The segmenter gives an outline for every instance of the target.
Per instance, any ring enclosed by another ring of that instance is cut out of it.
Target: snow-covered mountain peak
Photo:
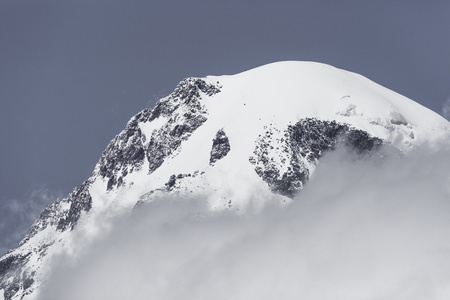
[[[141,111],[128,122],[125,129],[113,139],[102,154],[91,177],[65,199],[58,200],[43,211],[20,246],[0,259],[0,296],[3,291],[5,299],[35,299],[50,270],[52,257],[59,254],[76,252],[75,234],[82,234],[94,238],[106,230],[105,220],[129,213],[141,205],[166,197],[195,198],[205,199],[210,209],[245,212],[248,207],[256,208],[268,202],[285,204],[291,202],[307,183],[324,154],[341,146],[361,158],[374,155],[384,156],[383,151],[387,147],[406,154],[423,143],[436,143],[450,136],[450,123],[440,116],[413,101],[379,85],[360,75],[319,63],[290,61],[270,64],[234,75],[188,78],[180,82],[171,94],[157,102],[154,108]]]

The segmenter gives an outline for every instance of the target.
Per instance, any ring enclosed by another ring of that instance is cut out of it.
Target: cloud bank
[[[384,163],[371,160],[355,161],[338,151],[324,157],[310,181],[295,201],[288,206],[268,205],[262,211],[238,215],[232,212],[212,212],[207,210],[200,199],[164,199],[142,207],[129,217],[116,220],[110,233],[85,249],[76,264],[67,264],[62,256],[39,299],[305,299],[313,300],[390,299],[450,299],[450,151],[419,149],[409,157],[388,157]]]

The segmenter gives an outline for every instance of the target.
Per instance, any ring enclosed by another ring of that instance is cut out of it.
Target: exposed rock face
[[[92,199],[88,189],[89,187],[89,183],[87,180],[80,188],[80,189],[70,195],[69,202],[71,202],[70,208],[67,213],[67,215],[60,219],[57,226],[57,230],[65,230],[69,228],[73,230],[77,222],[80,217],[82,212],[87,212],[91,209],[92,205]]]
[[[264,133],[266,134],[258,139],[254,153],[255,157],[250,157],[250,162],[255,165],[255,172],[268,184],[272,191],[292,198],[303,186],[308,179],[310,174],[310,166],[315,165],[321,156],[327,151],[334,150],[339,143],[360,155],[366,155],[379,148],[382,144],[382,140],[376,137],[372,137],[365,131],[350,128],[348,125],[338,123],[334,121],[322,121],[311,118],[307,118],[289,126],[284,132],[283,139],[272,139],[273,131],[279,129],[271,128]]]
[[[29,232],[21,244],[25,243],[27,241],[40,231],[44,229],[48,226],[52,226],[56,225],[58,230],[63,231],[67,229],[73,229],[75,226],[82,212],[88,212],[92,206],[92,199],[89,193],[90,180],[84,182],[80,188],[73,191],[67,198],[59,199],[50,205],[41,212],[40,216],[31,227]]]
[[[142,140],[143,138],[142,134],[136,123],[132,121],[127,124],[126,129],[112,140],[103,153],[99,163],[100,175],[104,177],[108,178],[107,190],[110,190],[114,187],[121,186],[123,182],[123,179],[127,174],[140,169],[144,162],[145,152]]]
[[[228,138],[223,130],[219,130],[216,134],[215,138],[214,138],[210,155],[210,165],[212,165],[217,161],[221,159],[227,155],[231,148],[230,147],[229,139]]]
[[[382,140],[378,138],[370,136],[367,132],[349,127],[347,124],[338,123],[335,121],[321,121],[316,119],[308,118],[288,127],[289,138],[293,151],[298,150],[302,157],[313,163],[322,156],[324,151],[334,150],[337,144],[341,143],[345,146],[354,151],[360,155],[365,155],[378,148],[382,144]]]
[[[108,179],[107,190],[123,185],[126,175],[141,168],[146,157],[149,163],[149,173],[153,172],[160,167],[166,158],[177,150],[183,141],[188,139],[194,131],[207,120],[207,111],[200,101],[202,93],[210,96],[220,92],[220,86],[208,84],[203,80],[196,78],[189,78],[182,81],[169,96],[160,100],[152,110],[146,109],[139,113],[127,124],[126,129],[114,138],[103,153],[99,163],[99,174],[103,177]],[[142,134],[141,125],[159,118],[167,118],[167,122],[161,127],[154,130],[149,137]]]
[[[177,151],[182,142],[190,137],[193,132],[207,120],[207,111],[200,101],[201,97],[200,92],[210,96],[220,92],[219,87],[209,84],[202,80],[193,78],[182,81],[170,96],[161,100],[156,106],[154,110],[159,111],[162,116],[168,118],[168,122],[161,128],[153,132],[149,139],[146,151],[149,164],[149,173],[151,173],[161,165],[166,157]]]
[[[33,282],[32,274],[27,274],[26,272],[22,272],[22,266],[27,263],[29,258],[29,254],[27,255],[6,255],[0,262],[0,278],[11,278],[11,282],[6,282],[2,279],[0,287],[4,289],[4,299],[10,299],[20,290],[26,290],[30,287]]]

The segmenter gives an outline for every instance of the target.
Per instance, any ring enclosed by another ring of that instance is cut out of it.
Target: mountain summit
[[[131,213],[146,204],[167,196],[205,199],[210,210],[245,213],[249,205],[264,206],[267,202],[288,205],[307,184],[324,154],[337,149],[343,149],[362,159],[373,156],[383,157],[389,150],[404,156],[423,144],[432,145],[449,137],[450,124],[442,117],[413,101],[379,85],[360,75],[319,63],[290,61],[270,64],[231,76],[210,76],[203,78],[188,78],[180,82],[170,95],[158,101],[154,108],[141,111],[128,122],[124,130],[110,142],[89,178],[64,199],[59,199],[44,209],[19,247],[6,253],[0,260],[0,299],[36,299],[52,268],[52,259],[62,253],[76,253],[77,247],[74,236],[85,235],[87,239],[96,239],[104,230],[98,220]],[[253,194],[258,191],[257,200]]]

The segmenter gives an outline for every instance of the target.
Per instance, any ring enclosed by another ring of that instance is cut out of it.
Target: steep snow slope
[[[282,62],[268,65],[233,76],[207,77],[208,82],[219,81],[223,86],[222,91],[213,98],[208,98],[205,103],[212,119],[219,127],[231,123],[240,130],[246,130],[246,134],[255,135],[262,127],[276,121],[281,127],[304,118],[316,118],[322,120],[335,120],[366,131],[404,150],[413,145],[442,134],[448,127],[448,122],[438,115],[416,103],[357,74],[340,70],[327,65],[307,62]],[[409,136],[411,132],[415,135],[415,140]]]
[[[420,105],[359,75],[322,64],[309,62],[281,62],[264,66],[232,76],[209,76],[205,78],[188,78],[181,82],[171,95],[160,100],[153,109],[145,109],[130,120],[124,130],[114,138],[103,153],[91,177],[65,199],[58,200],[44,210],[18,248],[7,253],[0,261],[0,291],[5,299],[35,299],[50,270],[52,258],[59,253],[68,252],[76,256],[78,251],[74,236],[83,235],[87,239],[94,239],[107,230],[108,219],[118,215],[127,214],[135,207],[139,210],[139,205],[169,195],[177,197],[200,196],[207,199],[210,209],[225,209],[240,212],[264,206],[266,202],[288,203],[303,188],[324,153],[341,146],[361,157],[372,155],[383,156],[387,148],[406,154],[423,143],[434,144],[449,137],[450,125],[445,119]]]

